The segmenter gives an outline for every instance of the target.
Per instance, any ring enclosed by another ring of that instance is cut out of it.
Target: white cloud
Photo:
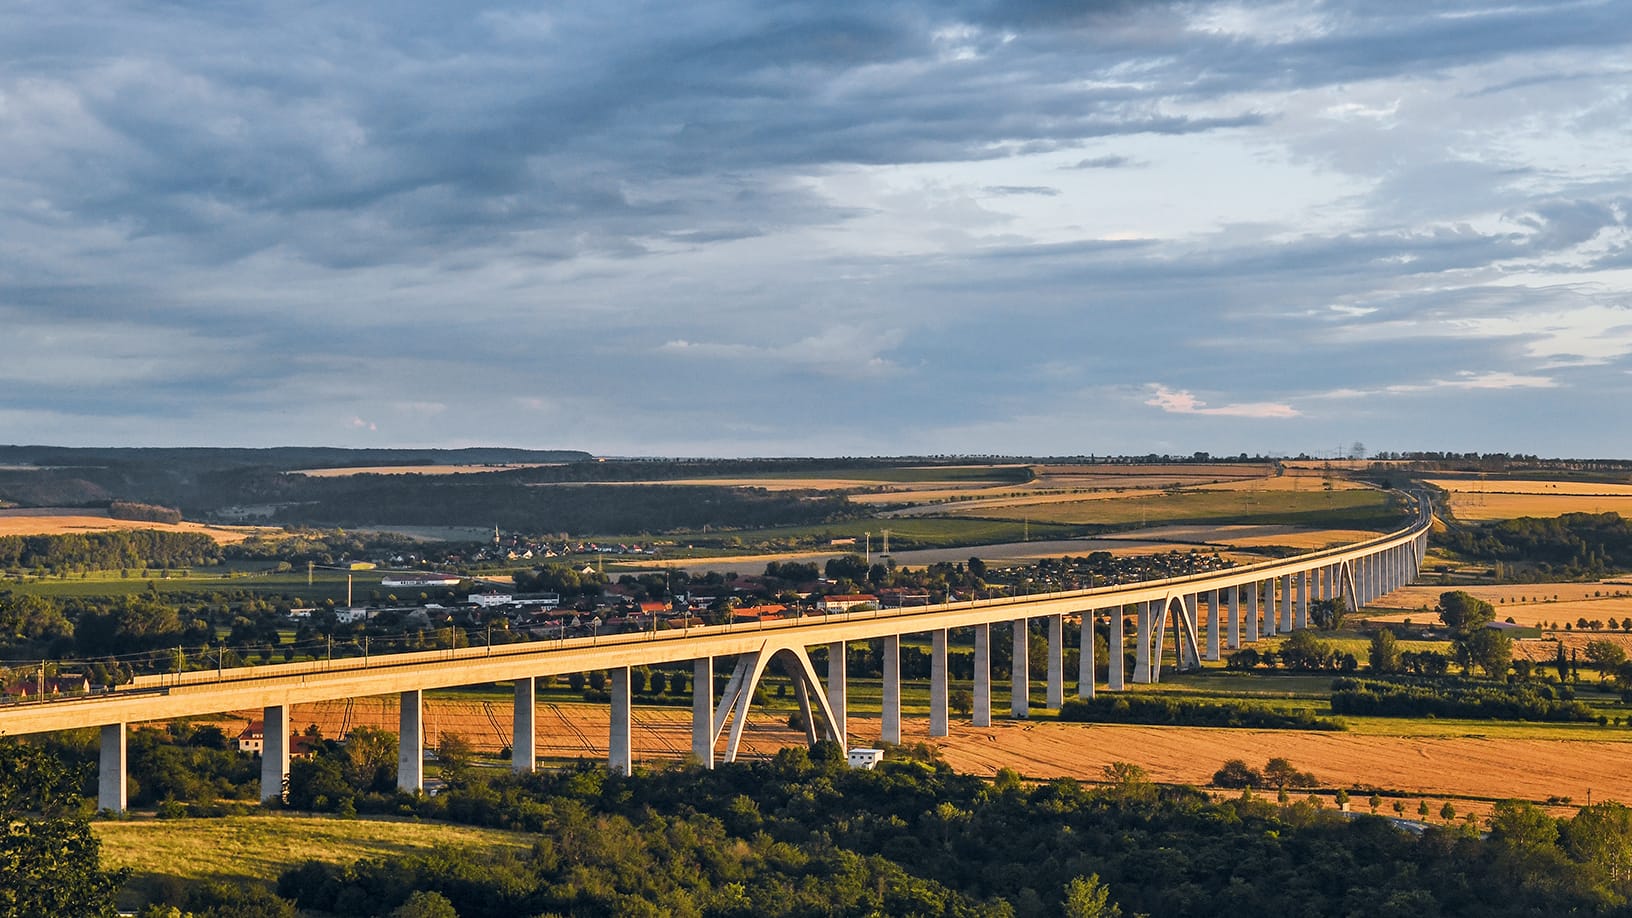
[[[1278,419],[1298,417],[1301,413],[1291,406],[1283,403],[1265,402],[1239,403],[1210,407],[1186,390],[1173,390],[1159,384],[1150,384],[1154,394],[1145,401],[1146,405],[1159,408],[1166,413],[1266,419]]]

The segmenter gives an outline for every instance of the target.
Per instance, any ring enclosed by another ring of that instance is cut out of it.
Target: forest
[[[620,777],[595,762],[532,775],[494,774],[456,758],[443,769],[448,788],[434,797],[390,791],[394,753],[387,733],[356,754],[332,742],[291,774],[291,802],[343,814],[373,811],[533,833],[536,841],[523,855],[439,853],[337,865],[309,861],[284,871],[273,896],[251,890],[234,902],[218,903],[210,885],[163,884],[149,891],[157,904],[183,906],[202,918],[284,916],[297,908],[341,916],[435,914],[482,918],[517,916],[773,916],[859,914],[926,916],[1228,916],[1232,915],[1477,916],[1626,915],[1631,887],[1632,809],[1602,802],[1560,820],[1525,802],[1500,802],[1484,827],[1447,818],[1407,832],[1390,820],[1362,813],[1344,814],[1319,799],[1154,784],[1138,766],[1115,762],[1093,785],[1068,779],[1028,783],[1006,768],[990,780],[953,772],[922,747],[895,747],[878,771],[850,770],[836,744],[786,749],[770,759],[705,769],[682,765]],[[53,865],[89,894],[111,895],[84,863]],[[0,889],[14,879],[5,872],[40,867],[24,860],[0,861]],[[193,761],[219,738],[194,736],[186,753]],[[73,810],[58,806],[59,832],[73,837]],[[0,759],[17,760],[19,744],[4,742]],[[37,768],[42,746],[22,758]],[[415,911],[433,901],[442,911]]]
[[[117,530],[95,533],[21,536],[13,535],[0,536],[0,570],[31,571],[94,570],[113,570],[135,568],[180,568],[220,563],[222,548],[206,534],[147,530]]]
[[[1601,513],[1567,513],[1554,518],[1522,517],[1484,525],[1457,524],[1436,539],[1442,546],[1469,560],[1501,563],[1503,580],[1514,581],[1599,577],[1615,571],[1632,568],[1632,525],[1615,512]]]

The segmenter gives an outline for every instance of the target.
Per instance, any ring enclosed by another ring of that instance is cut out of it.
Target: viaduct
[[[430,689],[497,682],[514,684],[512,766],[519,772],[536,768],[535,698],[537,677],[595,670],[609,670],[611,703],[609,768],[627,773],[632,768],[630,671],[635,666],[691,662],[694,666],[692,753],[712,768],[721,736],[727,737],[722,761],[734,761],[755,688],[770,666],[790,675],[809,739],[847,740],[846,642],[883,641],[882,742],[901,741],[900,642],[903,635],[928,634],[931,641],[930,736],[948,735],[948,630],[969,627],[975,634],[972,725],[989,727],[992,715],[990,655],[993,623],[1011,625],[1013,637],[1011,716],[1026,718],[1029,704],[1028,622],[1040,618],[1047,622],[1046,707],[1064,704],[1063,621],[1079,615],[1086,624],[1103,612],[1111,621],[1107,691],[1159,680],[1170,635],[1175,665],[1182,670],[1220,659],[1221,651],[1307,625],[1310,602],[1341,597],[1354,609],[1414,579],[1422,564],[1433,513],[1426,495],[1411,495],[1416,515],[1410,526],[1360,543],[1202,574],[1075,591],[656,632],[144,676],[113,692],[0,707],[0,736],[100,727],[99,807],[117,813],[126,809],[126,724],[248,709],[263,710],[262,798],[282,796],[289,771],[290,707],[299,703],[390,694],[400,694],[398,786],[412,792],[423,789],[423,693]],[[1083,627],[1076,694],[1087,699],[1096,691],[1093,628]],[[735,657],[735,666],[720,698],[714,698],[714,660]],[[806,650],[823,644],[828,647],[825,687]],[[1134,622],[1134,671],[1125,673],[1126,619]]]

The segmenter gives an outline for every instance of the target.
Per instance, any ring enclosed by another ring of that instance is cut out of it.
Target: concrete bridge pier
[[[715,735],[713,728],[714,709],[713,688],[713,658],[704,656],[693,661],[692,754],[704,768],[713,768],[715,763],[714,753]]]
[[[1253,643],[1258,641],[1260,636],[1259,605],[1261,586],[1259,582],[1255,581],[1240,588],[1244,590],[1246,597],[1246,642]]]
[[[1094,698],[1095,658],[1095,610],[1087,610],[1081,616],[1082,624],[1079,645],[1079,668],[1077,697],[1085,699]]]
[[[1107,688],[1111,691],[1125,691],[1125,605],[1117,604],[1112,610],[1110,618],[1108,671]]]
[[[1063,614],[1055,614],[1047,617],[1047,638],[1048,642],[1047,661],[1047,681],[1045,701],[1046,707],[1056,710],[1062,706],[1064,701],[1063,660]]]
[[[1221,600],[1221,590],[1213,589],[1206,594],[1206,601],[1208,613],[1208,640],[1205,660],[1218,662],[1221,654],[1221,633],[1223,625],[1223,618]]]
[[[1299,629],[1304,629],[1308,627],[1309,597],[1311,581],[1311,572],[1303,571],[1295,575],[1295,590],[1296,600],[1294,626]]]
[[[931,633],[932,649],[931,654],[930,715],[929,736],[934,737],[943,737],[949,735],[948,698],[948,629],[937,629]]]
[[[1013,621],[1013,648],[1011,664],[1011,716],[1018,719],[1023,719],[1029,716],[1029,644],[1028,619],[1020,618]]]
[[[973,694],[974,698],[974,708],[972,714],[972,725],[978,727],[989,727],[991,723],[991,707],[990,624],[982,623],[974,626]]]
[[[889,635],[882,639],[883,649],[882,671],[883,683],[882,690],[881,737],[883,742],[897,744],[901,742],[900,668],[899,635]]]
[[[261,761],[261,783],[260,796],[262,801],[285,799],[290,759],[290,736],[288,708],[282,704],[263,707],[263,745]]]
[[[1294,608],[1293,575],[1288,574],[1280,576],[1280,607],[1279,632],[1289,632],[1293,629],[1294,621]]]
[[[126,725],[122,723],[103,725],[100,731],[100,751],[98,793],[98,809],[118,814],[124,813],[127,807],[127,748]]]
[[[1240,585],[1230,586],[1226,602],[1228,607],[1226,638],[1226,648],[1233,651],[1241,647],[1241,589]]]
[[[513,771],[519,773],[530,773],[536,769],[536,677],[523,677],[515,680],[513,684],[514,697],[511,754],[511,766]]]
[[[1150,683],[1152,679],[1151,644],[1152,619],[1156,613],[1155,604],[1150,602],[1135,604],[1136,614],[1136,630],[1135,669],[1132,681],[1139,684]]]
[[[828,644],[827,684],[826,688],[830,710],[834,719],[832,729],[841,745],[847,745],[848,732],[847,683],[847,642],[839,641]]]
[[[610,680],[611,710],[609,737],[608,767],[612,772],[627,775],[632,773],[631,710],[631,670],[629,666],[612,667],[609,672]]]
[[[1278,606],[1276,589],[1277,585],[1277,578],[1270,578],[1262,583],[1263,592],[1262,611],[1262,625],[1260,634],[1265,637],[1274,637],[1277,633],[1277,626]]]
[[[420,689],[400,692],[399,725],[398,788],[411,793],[418,793],[423,790],[423,762],[424,746],[423,723],[423,694]]]

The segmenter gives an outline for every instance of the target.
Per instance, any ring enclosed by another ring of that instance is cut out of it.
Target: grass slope
[[[94,821],[92,830],[101,843],[104,867],[129,867],[133,874],[122,899],[130,899],[160,876],[241,884],[249,882],[274,883],[282,871],[311,859],[346,865],[360,858],[382,858],[453,850],[495,852],[506,849],[525,850],[531,848],[532,836],[500,830],[374,817],[347,819],[323,816],[280,814],[201,819]]]

